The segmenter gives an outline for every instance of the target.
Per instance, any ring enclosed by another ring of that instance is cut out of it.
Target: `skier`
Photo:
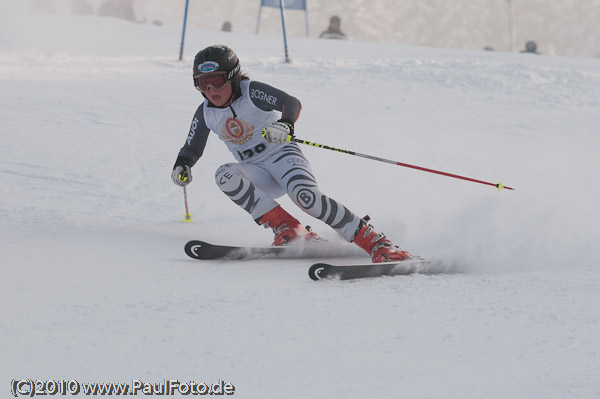
[[[193,84],[206,98],[196,111],[185,143],[179,152],[171,176],[174,184],[184,187],[192,181],[191,169],[202,155],[211,129],[225,143],[238,162],[224,164],[217,169],[215,179],[218,186],[231,200],[249,213],[257,224],[273,230],[275,237],[272,245],[281,246],[298,239],[312,240],[319,239],[317,234],[302,226],[299,221],[283,209],[274,199],[287,193],[293,202],[305,212],[329,225],[346,240],[356,244],[370,255],[374,263],[403,260],[410,256],[408,252],[401,250],[382,234],[376,233],[368,222],[368,216],[361,219],[345,207],[320,191],[309,163],[296,143],[291,141],[294,134],[294,125],[301,111],[301,104],[299,100],[280,90],[261,82],[251,80],[240,68],[238,57],[229,47],[222,45],[213,45],[196,54],[193,66]]]

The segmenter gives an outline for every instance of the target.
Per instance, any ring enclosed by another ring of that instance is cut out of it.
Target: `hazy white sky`
[[[481,48],[489,46],[499,51],[509,51],[509,9],[507,0],[402,0],[346,0],[342,1],[324,0],[308,0],[308,19],[303,11],[290,11],[286,12],[286,25],[288,37],[305,37],[307,25],[310,37],[316,37],[326,28],[330,15],[340,15],[343,29],[351,40],[393,42],[411,45],[436,47]],[[523,49],[527,40],[536,40],[540,52],[551,55],[586,56],[600,57],[600,0],[555,0],[550,2],[543,0],[513,0],[515,5],[515,17],[514,21],[517,51]],[[256,30],[260,0],[190,0],[188,23],[193,26],[209,29],[220,29],[224,21],[230,21],[235,32],[254,34]],[[185,0],[132,0],[137,20],[147,22],[160,21],[164,24],[182,24]],[[275,35],[281,33],[281,26],[279,9],[262,8],[260,34]],[[88,1],[96,10],[105,0],[27,0],[30,6],[37,3],[47,8],[51,6],[59,13],[68,13],[73,1]],[[13,0],[2,0],[3,3],[17,3]]]

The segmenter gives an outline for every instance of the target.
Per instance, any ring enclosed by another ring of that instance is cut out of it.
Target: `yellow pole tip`
[[[192,222],[193,218],[192,219],[192,215],[191,213],[189,214],[184,215],[184,222]]]
[[[504,188],[504,187],[502,183],[503,182],[499,182],[497,185],[498,189],[498,191],[502,191],[500,190]]]

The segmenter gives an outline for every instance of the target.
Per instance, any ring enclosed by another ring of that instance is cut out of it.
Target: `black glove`
[[[289,133],[293,138],[294,134],[294,122],[288,119],[284,118],[280,119],[277,122],[283,123],[287,125],[290,131],[290,133]]]
[[[172,172],[171,177],[174,183],[179,186],[184,187],[192,181],[191,166],[191,161],[188,157],[179,156],[176,161]]]

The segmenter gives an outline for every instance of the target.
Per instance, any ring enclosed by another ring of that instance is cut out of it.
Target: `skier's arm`
[[[293,125],[299,117],[302,107],[299,100],[283,91],[263,83],[255,81],[251,81],[249,86],[250,96],[254,105],[265,111],[269,111],[276,110],[282,112],[281,120],[285,120]]]
[[[179,153],[172,171],[171,178],[175,184],[184,187],[192,181],[191,168],[202,155],[207,141],[210,130],[206,125],[203,114],[204,105],[201,105],[195,113],[186,141]]]
[[[188,165],[193,166],[203,154],[208,138],[210,130],[206,125],[203,113],[204,109],[204,105],[201,105],[197,110],[192,121],[189,132],[184,145],[180,150],[178,156],[178,160],[181,158],[185,158],[190,161]]]

